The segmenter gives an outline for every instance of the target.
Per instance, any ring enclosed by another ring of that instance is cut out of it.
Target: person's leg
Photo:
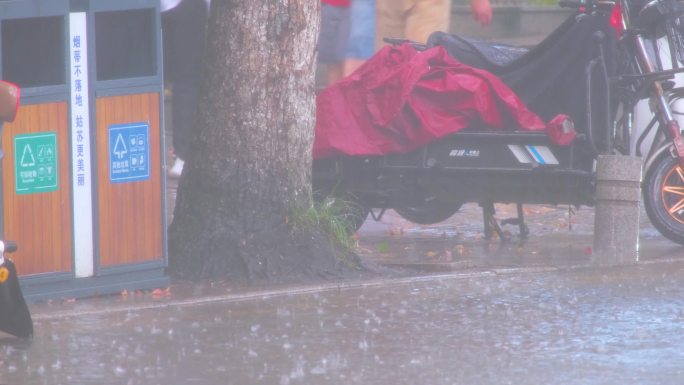
[[[180,79],[174,82],[171,111],[172,119],[172,136],[174,152],[176,157],[184,160],[188,159],[192,128],[197,107],[198,95],[198,83],[192,79]]]
[[[423,43],[426,42],[431,33],[438,31],[448,32],[451,8],[451,0],[413,0],[414,4],[407,19],[406,34],[407,39]]]
[[[162,14],[163,52],[163,70],[165,87],[169,87],[173,91],[179,78],[178,63],[183,60],[183,54],[182,33],[184,28],[183,23],[184,16],[178,5],[176,7]],[[171,128],[174,152],[176,147],[181,146],[176,143],[183,134],[182,130],[175,129],[181,125],[180,119],[174,116],[183,108],[175,106],[179,101],[174,93],[167,94],[168,88],[165,88],[165,95],[170,96],[171,100],[171,118],[167,125]],[[169,175],[176,177],[180,176],[183,166],[183,161],[176,156],[175,161],[169,169]]]
[[[395,38],[405,38],[406,14],[407,8],[404,0],[376,0],[376,42],[375,46],[376,52],[387,44],[382,40],[386,37]]]
[[[340,80],[344,77],[344,67],[343,63],[336,63],[332,64],[328,64],[326,70],[326,75],[327,85],[330,85]]]
[[[173,145],[176,161],[169,171],[172,176],[179,176],[182,170],[183,161],[188,158],[193,126],[194,115],[198,105],[199,83],[203,65],[206,41],[206,28],[208,16],[207,3],[203,0],[184,0],[170,12],[174,12],[174,23],[171,32],[173,39],[171,46],[169,79],[172,84],[172,122],[171,120]]]
[[[182,47],[178,42],[181,33],[183,28],[181,23],[182,19],[177,7],[161,14],[163,41],[163,55],[164,81],[171,83],[175,77],[176,70],[175,65],[177,58],[182,52]]]
[[[365,60],[361,59],[353,59],[347,58],[344,63],[343,70],[344,76],[347,76],[351,74],[355,71],[365,63]]]
[[[192,77],[199,79],[199,75],[203,61],[206,43],[206,33],[208,18],[208,10],[205,0],[183,0],[176,8],[171,11],[176,13],[178,19],[175,24],[176,30],[174,30],[174,46],[173,59],[176,70],[173,75],[173,79],[179,78]]]
[[[353,0],[350,10],[350,16],[351,24],[349,38],[347,46],[346,57],[344,68],[345,76],[351,73],[364,63],[364,61],[372,56],[375,50],[376,7],[375,0]]]
[[[327,85],[331,84],[343,77],[343,65],[346,48],[349,35],[350,22],[349,17],[349,9],[346,7],[334,7],[323,3],[321,17],[321,29],[319,37],[319,45],[318,62],[326,66],[326,72]]]

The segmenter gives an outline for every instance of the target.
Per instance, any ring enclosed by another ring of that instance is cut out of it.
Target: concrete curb
[[[48,321],[78,317],[115,314],[133,311],[142,311],[178,307],[188,307],[219,303],[236,303],[257,300],[262,300],[284,296],[303,295],[325,292],[369,288],[381,286],[395,286],[413,283],[421,283],[439,280],[456,280],[505,276],[512,275],[533,274],[574,271],[586,269],[614,269],[618,266],[599,266],[588,264],[578,264],[557,267],[545,266],[498,268],[493,267],[477,271],[463,271],[440,274],[420,275],[398,278],[383,278],[364,281],[340,282],[293,287],[287,287],[211,296],[200,297],[162,302],[153,302],[130,304],[123,304],[100,309],[79,310],[75,309],[56,311],[39,311],[33,314],[33,321]],[[618,268],[626,268],[662,264],[684,263],[684,257],[642,261],[626,266],[621,266]]]

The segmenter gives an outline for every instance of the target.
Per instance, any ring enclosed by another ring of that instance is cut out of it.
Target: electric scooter
[[[568,145],[557,145],[543,131],[493,130],[481,126],[464,129],[428,144],[413,152],[378,156],[336,156],[313,161],[313,185],[319,196],[336,195],[353,204],[352,222],[358,228],[369,215],[379,221],[386,209],[392,209],[409,221],[424,224],[436,223],[451,217],[464,203],[475,202],[482,206],[486,237],[504,233],[494,215],[494,203],[517,203],[519,216],[505,221],[520,226],[521,239],[529,234],[523,218],[522,204],[561,204],[594,206],[596,199],[596,161],[599,154],[642,155],[644,177],[642,181],[643,200],[649,218],[659,232],[673,241],[684,245],[684,143],[676,109],[684,97],[684,90],[674,77],[684,72],[684,9],[678,0],[560,0],[559,5],[576,9],[576,13],[541,43],[530,49],[477,41],[436,32],[425,44],[410,43],[419,51],[440,45],[462,63],[491,72],[514,90],[529,107],[547,121],[557,114],[569,114],[575,126],[564,123],[564,129],[576,131],[576,138]],[[548,72],[553,84],[539,81]]]
[[[17,243],[6,240],[0,240],[0,331],[21,338],[30,338],[33,334],[33,324],[29,310],[20,287],[16,268],[14,262],[5,255],[17,251]],[[0,122],[10,122],[14,120],[18,109],[20,97],[20,91],[18,87],[8,82],[0,81]]]

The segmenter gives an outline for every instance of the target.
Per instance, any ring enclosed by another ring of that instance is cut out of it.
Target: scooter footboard
[[[559,146],[552,144],[545,133],[541,132],[464,132],[455,134],[432,143],[420,150],[409,154],[395,154],[384,157],[384,166],[389,168],[416,167],[432,169],[437,168],[474,171],[525,171],[543,168],[555,170],[590,172],[593,166],[593,157],[579,145]]]

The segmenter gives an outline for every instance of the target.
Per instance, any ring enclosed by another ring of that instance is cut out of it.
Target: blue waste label
[[[140,181],[149,179],[150,173],[149,156],[150,152],[149,139],[149,123],[132,123],[126,124],[110,125],[109,131],[110,181],[114,183],[120,183]]]

